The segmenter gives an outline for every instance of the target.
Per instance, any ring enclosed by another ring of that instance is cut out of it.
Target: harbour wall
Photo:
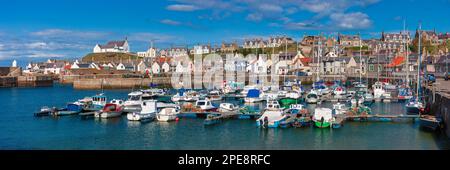
[[[443,81],[442,79],[438,79],[437,83],[434,84],[436,85],[426,87],[425,91],[425,95],[427,103],[431,104],[430,111],[431,114],[440,117],[442,117],[444,125],[444,130],[448,138],[449,137],[450,139],[450,82],[448,81]]]

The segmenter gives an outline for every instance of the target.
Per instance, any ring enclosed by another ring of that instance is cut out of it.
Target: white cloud
[[[165,20],[161,20],[160,22],[167,25],[171,25],[176,26],[181,25],[181,22],[168,19],[163,19]]]
[[[177,4],[176,4],[172,5],[170,5],[166,7],[167,10],[176,11],[190,12],[191,11],[199,10],[200,8],[194,5]]]
[[[342,13],[335,13],[330,16],[331,24],[330,26],[335,26],[340,29],[352,30],[359,29],[364,29],[368,28],[372,26],[372,21],[370,20],[368,15],[360,12],[356,12],[354,13],[346,13],[348,14]]]
[[[166,43],[175,41],[176,39],[176,37],[174,36],[162,34],[154,33],[150,33],[143,32],[139,33],[133,33],[128,37],[129,41],[149,42],[150,42],[153,40],[156,42]]]
[[[104,32],[88,31],[69,30],[59,29],[47,29],[43,30],[30,33],[32,36],[50,38],[71,38],[90,39],[96,39],[108,37],[107,36],[111,34],[109,33]]]

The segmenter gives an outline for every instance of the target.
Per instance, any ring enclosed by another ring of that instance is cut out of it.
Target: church
[[[111,41],[106,44],[107,45],[102,45],[96,44],[96,45],[93,50],[93,53],[104,53],[108,52],[125,53],[129,53],[130,51],[130,47],[126,38],[124,41]]]

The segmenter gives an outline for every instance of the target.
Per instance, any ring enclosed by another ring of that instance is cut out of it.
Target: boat
[[[196,101],[195,106],[196,108],[201,110],[202,111],[217,111],[217,108],[216,107],[212,105],[211,101],[207,98],[203,99],[203,100],[201,99]]]
[[[165,122],[172,121],[176,120],[178,115],[180,112],[180,107],[167,107],[167,108],[160,109],[162,110],[156,115],[157,120]]]
[[[382,95],[382,99],[384,103],[390,103],[392,101],[392,97],[390,93],[385,93]]]
[[[285,120],[287,117],[282,110],[266,110],[260,118],[256,120],[256,123],[258,127],[262,127],[277,128],[279,127],[281,122]]]
[[[384,82],[383,85],[386,90],[397,90],[397,86],[389,83],[388,82]]]
[[[252,89],[248,91],[247,95],[244,100],[247,103],[253,103],[262,102],[264,100],[261,96],[261,94],[260,90],[256,89]]]
[[[403,101],[412,99],[413,97],[413,95],[411,89],[408,87],[401,87],[403,88],[399,88],[398,99],[399,100]]]
[[[120,100],[113,99],[110,103],[109,103],[105,105],[103,109],[99,112],[96,112],[95,115],[96,118],[101,118],[106,119],[110,118],[119,117],[122,115],[123,111],[124,101]]]
[[[268,101],[266,104],[266,106],[265,110],[282,110],[284,109],[280,106],[279,102],[274,100],[275,101]]]
[[[316,108],[314,112],[314,113],[313,117],[314,125],[319,128],[325,128],[330,127],[332,119],[333,119],[332,112],[332,110],[328,108]]]
[[[406,105],[406,107],[405,105],[408,114],[419,114],[424,108],[423,103],[418,101],[418,100],[414,98],[410,100]]]
[[[317,104],[319,101],[320,100],[319,97],[315,91],[312,91],[306,95],[306,102],[309,104]]]
[[[142,97],[144,93],[141,91],[136,91],[128,94],[128,99],[124,102],[123,107],[124,112],[135,112],[140,110],[140,107],[142,103]]]
[[[220,91],[215,90],[210,92],[209,91],[208,98],[212,101],[221,101],[222,99],[222,95],[221,97]]]
[[[246,97],[249,91],[252,90],[256,89],[260,90],[259,89],[257,86],[251,85],[247,85],[249,86],[245,86],[243,90],[236,96],[239,97]]]
[[[374,98],[372,94],[370,93],[365,93],[363,97],[364,99],[364,100],[363,104],[369,106],[374,102]]]
[[[239,107],[231,103],[221,103],[219,107],[219,112],[232,112],[236,111],[240,109]]]
[[[83,107],[84,106],[73,103],[69,103],[66,107],[65,109],[58,111],[54,112],[53,115],[56,116],[60,116],[73,115],[81,113],[83,109]]]
[[[53,115],[54,113],[58,111],[56,108],[50,108],[47,106],[45,106],[41,108],[40,111],[34,113],[35,116],[38,117]]]
[[[442,119],[439,117],[434,116],[430,115],[421,115],[419,119],[420,123],[420,126],[423,128],[429,129],[433,131],[435,131],[442,127]]]
[[[166,93],[163,89],[153,88],[149,89],[146,89],[141,91],[145,94],[147,94],[152,97],[160,97],[165,95]]]
[[[216,114],[208,114],[205,120],[204,119],[204,123],[203,123],[205,126],[217,124],[221,122],[221,118],[220,120],[221,114],[214,113]]]
[[[348,108],[345,104],[337,103],[335,104],[333,104],[333,114],[336,115],[341,115],[345,114],[348,110]]]
[[[155,119],[157,110],[157,101],[155,100],[146,100],[141,103],[141,110],[138,112],[128,113],[127,115],[127,119],[130,121],[138,121],[147,120],[151,120]]]
[[[344,87],[340,86],[336,87],[333,91],[333,94],[337,96],[342,96],[346,94],[346,91]]]
[[[372,85],[373,93],[374,91],[374,96],[373,96],[375,100],[380,101],[381,101],[382,97],[386,92],[383,87],[383,84],[380,82],[376,82]]]
[[[285,109],[288,109],[292,106],[290,105],[298,104],[298,100],[297,99],[289,98],[284,98],[277,101],[280,103],[281,107]]]

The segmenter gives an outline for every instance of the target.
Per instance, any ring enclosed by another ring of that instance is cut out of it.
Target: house
[[[285,60],[281,60],[283,61],[280,61],[275,64],[275,68],[276,74],[283,75],[284,75],[288,74],[290,67],[289,69],[289,65],[291,65],[291,61]]]
[[[174,48],[168,49],[168,53],[167,56],[174,57],[188,56],[188,49],[186,48],[180,47],[176,47]]]
[[[436,71],[442,73],[449,72],[450,55],[442,55],[442,57],[441,55],[435,65],[436,69]]]
[[[358,47],[362,46],[361,37],[358,35],[345,35],[339,34],[338,37],[338,44],[342,47]]]
[[[270,37],[267,43],[267,46],[265,47],[275,47],[273,48],[279,47],[284,44],[293,44],[294,42],[294,40],[292,38],[284,36],[282,37],[278,36],[276,37]]]
[[[126,70],[125,65],[123,63],[119,63],[116,67],[116,70]]]
[[[409,32],[391,33],[386,33],[383,31],[380,39],[382,42],[391,43],[411,43],[411,38]]]
[[[442,33],[438,35],[438,38],[439,44],[443,44],[448,42],[449,40],[450,42],[450,33],[448,33],[442,34]]]
[[[62,62],[58,62],[56,63],[46,63],[45,66],[44,70],[44,74],[57,74],[57,75],[62,73],[64,70],[64,66],[65,68],[66,63]]]
[[[102,45],[96,44],[96,45],[93,50],[93,53],[103,53],[108,52],[125,53],[129,53],[130,51],[130,47],[126,38],[124,41],[111,41],[106,44],[107,45]]]
[[[159,64],[157,63],[159,62],[155,62],[153,63],[151,69],[152,67],[152,73],[155,74],[160,74],[161,72],[161,68]]]
[[[222,43],[220,50],[220,52],[225,53],[232,53],[238,50],[239,48],[236,42],[232,43]]]
[[[161,66],[161,71],[164,73],[169,73],[171,70],[171,66],[166,62],[164,62]]]
[[[267,47],[267,42],[262,40],[261,38],[257,38],[259,39],[255,39],[245,40],[244,43],[243,48],[246,49],[248,49],[263,48]]]
[[[421,43],[430,43],[432,45],[439,45],[439,38],[435,30],[431,31],[423,30],[416,30],[415,39],[416,40],[418,40],[419,34],[420,33],[422,37],[422,40],[426,41]]]
[[[91,63],[89,66],[89,68],[94,69],[101,70],[101,68],[95,63]]]
[[[141,61],[137,66],[137,72],[144,73],[145,73],[147,68],[148,68],[147,64],[143,61]]]
[[[195,55],[200,55],[207,54],[211,53],[211,48],[208,44],[208,46],[204,45],[197,45],[193,47],[192,52]]]
[[[146,58],[155,58],[157,54],[155,53],[157,53],[156,49],[151,47],[151,49],[150,47],[147,51],[143,52],[137,52],[137,54],[139,57]]]

